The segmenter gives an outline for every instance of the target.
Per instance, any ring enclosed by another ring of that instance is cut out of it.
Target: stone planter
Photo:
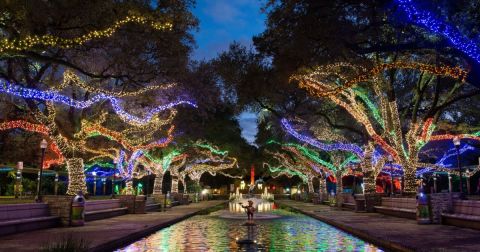
[[[63,195],[59,196],[51,195],[45,195],[41,197],[43,198],[44,203],[48,204],[50,211],[51,215],[60,217],[61,221],[62,226],[69,226],[70,222],[71,205],[72,201],[75,196]]]

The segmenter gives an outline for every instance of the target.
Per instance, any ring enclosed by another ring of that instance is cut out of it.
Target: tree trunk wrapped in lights
[[[179,178],[179,183],[180,181],[183,187],[183,192],[181,193],[185,193],[183,194],[187,193],[187,186],[185,180],[185,176],[183,173]]]
[[[321,194],[325,194],[327,193],[326,190],[326,181],[325,176],[324,178],[323,176],[319,178],[319,192],[320,196]]]
[[[308,176],[307,184],[308,186],[308,192],[310,193],[314,193],[313,178],[315,177],[311,176]]]
[[[133,182],[133,180],[129,179],[127,180],[126,181],[126,186],[124,190],[126,191],[124,191],[125,193],[123,194],[128,195],[134,195]]]
[[[171,193],[178,193],[178,176],[172,175],[171,188]]]
[[[364,194],[374,194],[376,191],[376,178],[374,170],[372,167],[372,157],[374,149],[374,145],[373,142],[369,142],[366,147],[365,150],[365,154],[363,159],[362,162],[363,182],[364,186]]]
[[[162,193],[163,178],[164,174],[159,172],[157,173],[155,173],[154,186],[153,195],[161,195]]]
[[[369,137],[399,164],[404,168],[405,182],[404,189],[407,194],[415,193],[417,184],[415,177],[416,170],[418,163],[418,153],[421,148],[429,139],[435,125],[433,123],[437,120],[444,107],[455,101],[451,94],[446,96],[442,102],[433,102],[432,108],[421,118],[418,114],[420,105],[424,102],[423,93],[434,78],[423,78],[425,73],[431,76],[446,76],[462,82],[468,73],[457,67],[440,67],[416,63],[395,62],[380,65],[369,70],[346,63],[341,63],[320,67],[310,74],[291,77],[299,82],[300,87],[304,88],[313,95],[326,98],[343,108],[358,122],[363,126]],[[414,98],[414,110],[412,118],[405,118],[399,113],[392,80],[388,81],[381,75],[384,71],[393,69],[414,70],[420,70],[421,73],[417,85],[417,94]],[[364,169],[367,169],[365,178],[365,191],[369,193],[374,190],[376,177],[377,171],[373,169],[369,162],[364,162]],[[355,85],[366,82],[370,87],[370,94]],[[454,87],[449,92],[454,93],[462,83]],[[436,94],[436,99],[442,95]],[[407,129],[405,134],[401,129]],[[371,96],[375,101],[370,100]],[[372,169],[371,173],[367,170]]]
[[[81,191],[86,194],[87,193],[87,189],[85,176],[84,172],[83,159],[79,158],[71,158],[66,160],[69,180],[67,192],[67,195],[75,195],[80,191]]]
[[[342,180],[343,172],[341,170],[337,170],[339,171],[336,171],[335,175],[336,179],[336,192],[337,194],[341,194],[343,191],[343,185]]]

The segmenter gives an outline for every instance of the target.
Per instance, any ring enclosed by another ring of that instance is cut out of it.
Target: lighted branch
[[[419,9],[415,4],[414,0],[396,0],[396,1],[402,10],[405,11],[408,17],[412,22],[416,24],[424,27],[435,34],[439,34],[443,36],[448,39],[453,46],[467,55],[479,63],[480,63],[480,48],[477,42],[468,38],[468,37],[464,35],[455,27],[439,19],[435,18],[433,13]]]
[[[111,130],[99,125],[91,125],[85,124],[81,131],[74,136],[83,139],[90,137],[103,136],[108,138],[119,143],[124,148],[130,151],[134,151],[142,149],[143,150],[148,150],[154,148],[162,148],[167,146],[173,139],[173,132],[175,127],[171,126],[167,132],[167,137],[162,139],[151,142],[147,144],[139,145],[132,145],[128,139],[122,133]]]
[[[104,94],[99,94],[85,101],[78,101],[54,91],[43,91],[32,89],[10,84],[9,82],[2,80],[0,83],[0,92],[29,99],[36,99],[58,103],[79,109],[84,109],[102,101],[110,101],[111,104],[116,114],[123,120],[130,123],[134,123],[142,125],[149,123],[152,118],[158,113],[179,105],[185,104],[194,107],[198,106],[193,102],[185,100],[180,100],[156,107],[149,110],[141,117],[130,114],[122,108],[120,100],[112,96]]]
[[[44,125],[39,124],[35,124],[22,120],[14,120],[16,121],[11,121],[0,124],[0,131],[3,131],[13,129],[22,129],[29,132],[33,132],[41,134],[47,137],[51,136],[50,135],[50,130]],[[57,145],[54,141],[50,140],[49,150],[53,152],[57,158],[46,158],[42,166],[44,168],[48,168],[52,165],[63,164],[65,161],[65,159]],[[48,155],[48,150],[47,153]]]
[[[267,163],[263,163],[264,170],[268,170],[272,173],[273,173],[272,177],[275,178],[282,176],[287,176],[288,178],[292,178],[293,176],[297,176],[305,183],[309,182],[307,176],[295,170],[291,170],[280,166],[278,167],[274,167]]]
[[[309,144],[313,146],[322,150],[327,151],[341,150],[350,152],[354,153],[360,157],[364,156],[363,155],[363,150],[358,146],[353,144],[337,143],[328,144],[324,143],[312,138],[301,134],[294,130],[293,128],[286,118],[282,118],[281,121],[283,127],[287,132],[298,140]]]
[[[369,81],[373,77],[386,70],[394,69],[417,70],[436,75],[448,76],[452,78],[460,80],[464,82],[468,76],[468,72],[459,67],[437,66],[420,63],[398,62],[394,62],[390,63],[379,64],[373,68],[368,70],[360,66],[355,66],[348,63],[338,63],[330,65],[316,67],[318,68],[307,75],[294,75],[289,79],[300,81],[300,87],[307,89],[311,93],[317,96],[323,97],[330,96],[334,96],[360,83]],[[331,73],[335,73],[337,77],[342,83],[341,85],[334,83],[331,85],[324,85],[317,80],[333,75]],[[341,74],[346,69],[348,69],[348,74]],[[305,81],[313,82],[306,85]],[[353,74],[353,78],[348,76]]]
[[[381,64],[370,70],[366,71],[361,68],[345,64],[337,64],[320,67],[311,74],[291,77],[299,82],[300,87],[305,88],[313,95],[326,98],[343,108],[359,123],[364,127],[373,143],[379,146],[395,159],[405,170],[405,191],[413,194],[416,190],[416,182],[415,175],[418,159],[419,148],[426,143],[434,127],[433,121],[428,117],[421,121],[411,122],[405,135],[402,130],[401,119],[397,105],[397,101],[389,99],[384,91],[389,83],[382,79],[383,70],[394,69],[401,69],[416,70],[436,75],[445,76],[461,81],[465,80],[467,72],[457,67],[439,67],[416,63],[395,62],[386,64]],[[375,108],[379,108],[378,117],[383,119],[384,125],[377,119],[371,117],[368,105],[364,106],[365,101],[353,87],[360,83],[367,83],[375,100],[369,102],[376,103]],[[369,166],[366,170],[369,176],[374,176],[378,169],[372,167],[371,157],[366,156],[373,154],[373,148],[365,152],[363,164]]]
[[[94,93],[101,93],[115,97],[119,98],[120,97],[130,97],[140,95],[150,91],[169,89],[174,87],[178,84],[175,83],[157,84],[145,87],[135,91],[122,91],[116,92],[98,88],[94,87],[91,83],[87,83],[84,81],[71,70],[67,69],[64,73],[63,78],[63,82],[56,89],[63,89],[70,86],[78,87],[86,91]]]
[[[117,21],[109,27],[102,30],[97,30],[91,31],[81,36],[73,38],[63,38],[54,36],[49,34],[41,36],[33,35],[29,35],[20,39],[6,39],[0,40],[0,52],[9,51],[13,52],[26,50],[41,46],[44,47],[51,47],[68,48],[85,44],[87,42],[94,39],[107,38],[112,36],[119,29],[126,24],[131,23],[150,26],[152,29],[161,31],[164,30],[169,30],[172,28],[172,24],[168,22],[161,23],[142,16],[131,15]]]
[[[324,176],[321,170],[316,168],[310,163],[308,163],[303,160],[302,161],[298,160],[294,160],[288,157],[283,153],[277,152],[273,153],[273,152],[266,151],[266,153],[272,155],[273,159],[277,160],[278,167],[282,167],[285,169],[276,168],[268,169],[272,172],[278,172],[278,174],[272,176],[277,177],[281,175],[286,175],[290,177],[294,175],[298,175],[303,181],[303,182],[307,184],[309,192],[313,192],[313,177]]]

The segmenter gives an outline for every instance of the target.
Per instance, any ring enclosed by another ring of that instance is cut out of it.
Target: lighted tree
[[[40,2],[33,4],[14,2],[2,3],[2,40],[0,44],[1,65],[0,74],[3,79],[1,92],[15,99],[14,106],[16,114],[8,119],[28,119],[49,128],[49,138],[56,144],[65,158],[69,175],[69,185],[68,194],[74,194],[79,190],[86,191],[83,169],[83,146],[75,139],[74,134],[80,130],[82,118],[88,117],[92,120],[99,111],[111,111],[124,122],[131,119],[141,124],[146,124],[157,115],[150,116],[146,111],[153,108],[137,102],[141,100],[157,105],[170,99],[161,99],[156,95],[150,95],[151,102],[147,99],[129,100],[123,95],[127,94],[138,97],[138,90],[153,91],[173,86],[167,79],[174,79],[185,74],[188,55],[192,40],[188,30],[196,25],[196,21],[188,10],[189,2],[183,1],[155,6],[148,3],[104,1],[86,4],[82,1],[73,0],[65,4]],[[88,85],[84,85],[82,79],[89,79]]]
[[[325,98],[347,111],[357,122],[361,124],[370,138],[370,142],[365,153],[364,164],[372,183],[367,178],[365,192],[372,192],[374,188],[374,175],[371,160],[374,144],[379,146],[391,155],[395,161],[403,167],[405,180],[404,189],[405,193],[414,193],[416,189],[415,173],[418,165],[418,153],[421,148],[429,139],[436,123],[440,118],[446,107],[463,98],[460,92],[464,86],[464,81],[467,73],[460,68],[446,67],[439,67],[417,63],[400,63],[381,64],[369,70],[349,64],[337,64],[320,67],[310,74],[293,76],[298,81],[300,86],[308,90],[311,95]],[[402,110],[398,107],[399,99],[411,99],[413,106]],[[447,88],[441,84],[446,79],[457,80],[451,87]],[[415,90],[413,95],[401,93],[411,89]]]

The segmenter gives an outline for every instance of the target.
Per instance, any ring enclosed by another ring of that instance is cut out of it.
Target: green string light
[[[377,107],[368,97],[365,93],[358,89],[354,89],[356,96],[360,98],[367,106],[370,110],[375,120],[380,124],[383,129],[385,129],[385,124],[383,119],[381,116]]]

